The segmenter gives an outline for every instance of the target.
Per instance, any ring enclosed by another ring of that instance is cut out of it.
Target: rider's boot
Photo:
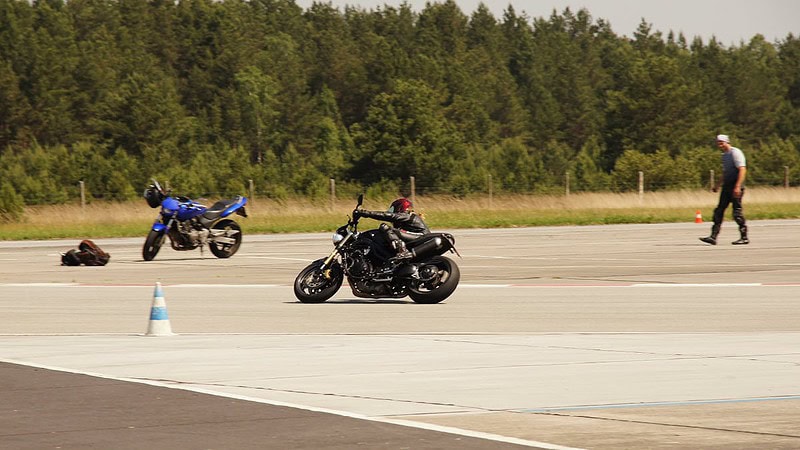
[[[405,242],[398,240],[396,242],[396,246],[397,254],[389,260],[396,261],[400,261],[410,259],[414,257],[413,253],[406,248]]]
[[[716,245],[716,237],[712,235],[712,236],[698,238],[703,242],[712,245]]]
[[[747,227],[745,226],[741,226],[740,229],[740,239],[737,240],[732,242],[733,245],[744,245],[749,244],[749,240],[747,236]]]
[[[716,224],[714,224],[711,231],[711,235],[707,237],[703,237],[699,238],[702,242],[712,245],[716,245],[717,243],[717,237],[721,227]]]

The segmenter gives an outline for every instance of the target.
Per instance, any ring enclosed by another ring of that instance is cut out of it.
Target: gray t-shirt
[[[723,179],[723,184],[726,186],[733,187],[736,183],[739,173],[738,168],[746,166],[746,160],[744,154],[739,148],[731,147],[730,151],[722,153]]]

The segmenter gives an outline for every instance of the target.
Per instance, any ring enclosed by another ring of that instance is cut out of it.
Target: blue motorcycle
[[[235,221],[226,218],[234,213],[246,217],[245,205],[248,199],[240,195],[232,199],[218,201],[209,208],[186,197],[178,196],[172,197],[155,179],[144,192],[144,197],[151,208],[161,207],[160,213],[146,239],[142,254],[145,261],[153,261],[168,236],[173,250],[185,251],[203,247],[207,244],[214,255],[219,258],[228,258],[236,253],[242,242],[241,228]]]

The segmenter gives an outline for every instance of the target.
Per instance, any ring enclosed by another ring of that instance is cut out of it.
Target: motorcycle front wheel
[[[332,297],[341,287],[343,280],[343,273],[340,266],[337,262],[333,262],[328,270],[321,270],[323,259],[320,259],[310,264],[299,273],[294,283],[294,292],[299,301],[303,303],[321,303]]]
[[[230,243],[214,242],[209,242],[209,248],[214,255],[219,258],[228,258],[234,255],[238,250],[242,241],[242,235],[240,226],[235,222],[231,220],[222,220],[212,226],[212,230],[223,230],[226,236],[234,241]]]
[[[424,263],[419,269],[421,274],[426,275],[425,279],[417,281],[410,288],[409,296],[415,303],[426,304],[433,304],[441,302],[451,295],[455,290],[460,280],[460,272],[458,267],[455,262],[448,258],[443,256],[436,256]]]
[[[166,233],[163,231],[159,231],[151,230],[146,238],[142,253],[143,258],[145,261],[149,261],[153,260],[158,253],[164,241]]]

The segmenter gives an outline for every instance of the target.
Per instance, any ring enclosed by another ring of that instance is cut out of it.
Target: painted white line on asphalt
[[[676,406],[705,405],[736,403],[742,403],[763,402],[787,400],[800,400],[800,395],[777,395],[779,396],[765,397],[725,398],[721,399],[701,400],[673,401],[629,403],[602,404],[540,408],[519,410],[520,412],[529,413],[544,413],[562,411],[605,409],[638,408],[643,407]]]
[[[138,288],[145,287],[152,288],[155,283],[139,284],[101,284],[79,283],[0,283],[0,287],[59,287],[82,288],[127,288],[125,287]],[[291,285],[277,284],[174,284],[162,283],[162,286],[173,288],[263,288],[286,287]]]
[[[765,285],[762,283],[637,283],[630,286],[633,287],[740,287],[763,286]]]
[[[239,285],[223,284],[175,284],[173,285],[163,285],[172,288],[204,288],[208,287],[219,288],[265,288],[282,287],[286,287],[290,285],[274,284],[243,284]]]
[[[501,288],[630,288],[683,288],[687,287],[708,288],[731,287],[799,287],[800,283],[788,282],[776,282],[772,283],[593,283],[583,283],[517,284],[459,284],[458,288],[496,289]],[[153,283],[141,284],[101,284],[79,283],[0,283],[0,287],[61,287],[84,288],[111,288],[134,287],[152,287]],[[218,284],[186,283],[174,284],[162,283],[163,287],[178,288],[280,288],[293,286],[289,284]]]
[[[256,259],[271,260],[292,261],[296,261],[307,262],[309,263],[313,261],[312,259],[304,258],[292,258],[284,257],[262,256],[249,256],[243,255],[238,259]]]
[[[512,285],[510,284],[459,284],[458,288],[505,288],[512,287]]]
[[[514,284],[508,285],[508,287],[517,288],[627,288],[631,287],[631,283],[599,283],[595,284],[581,283],[553,283],[551,284]]]
[[[106,375],[100,373],[90,372],[0,358],[0,362],[35,367],[43,369],[90,376],[106,379],[180,390],[271,405],[330,414],[374,422],[393,424],[413,428],[449,433],[459,435],[540,448],[550,450],[584,450],[579,448],[565,446],[475,431],[411,421],[368,416],[361,414],[271,400],[243,395],[220,392],[186,385],[177,385],[158,381],[143,379],[118,377]]]

